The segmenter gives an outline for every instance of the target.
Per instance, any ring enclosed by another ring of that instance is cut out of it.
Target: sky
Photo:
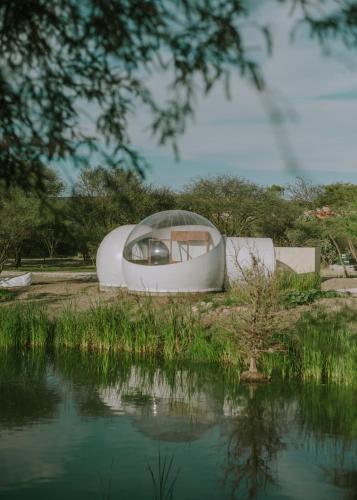
[[[277,135],[281,137],[281,130],[275,130],[271,124],[258,93],[238,77],[234,78],[232,86],[233,96],[228,102],[223,91],[219,89],[199,104],[195,120],[179,143],[181,161],[176,163],[170,150],[158,148],[138,132],[135,137],[140,148],[148,158],[153,167],[147,179],[154,183],[179,188],[195,177],[227,173],[241,176],[263,184],[292,182],[297,175],[305,177],[316,183],[343,182],[357,182],[357,126],[357,56],[340,48],[329,56],[323,55],[319,46],[302,32],[298,32],[293,44],[290,39],[290,27],[287,23],[287,12],[283,7],[273,9],[261,8],[257,15],[270,25],[275,41],[272,57],[262,65],[273,101],[287,115],[285,127],[293,153],[297,160],[298,170],[290,172],[277,141]]]
[[[178,190],[197,177],[233,174],[265,185],[290,183],[299,175],[315,183],[346,182],[357,182],[357,140],[356,130],[357,108],[357,54],[338,47],[330,56],[323,55],[321,48],[302,31],[297,33],[294,42],[290,41],[291,23],[287,23],[287,10],[281,6],[273,8],[270,2],[260,2],[256,13],[257,19],[268,23],[274,36],[273,56],[264,61],[263,68],[267,83],[269,100],[286,116],[283,130],[271,124],[262,100],[262,96],[238,76],[233,77],[231,86],[232,98],[228,101],[222,88],[217,88],[206,98],[199,99],[194,123],[189,124],[186,133],[179,141],[180,162],[175,161],[171,148],[157,146],[154,140],[144,132],[142,125],[144,121],[139,114],[131,123],[131,133],[133,144],[149,161],[151,168],[147,173],[147,181],[158,186],[164,185]],[[151,86],[158,95],[165,92],[165,79],[158,75],[152,78]],[[289,142],[290,156],[295,159],[296,168],[291,170],[281,148]]]

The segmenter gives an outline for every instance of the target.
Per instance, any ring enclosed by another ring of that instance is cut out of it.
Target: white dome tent
[[[132,230],[125,244],[123,258],[123,274],[129,290],[136,292],[165,293],[222,291],[224,276],[224,239],[212,223],[200,215],[191,212],[179,210],[169,210],[152,215],[145,219]]]
[[[99,281],[101,290],[124,287],[126,286],[122,270],[122,258],[124,245],[127,238],[135,226],[136,225],[125,225],[117,228],[112,231],[104,238],[99,247],[97,252],[96,261],[97,276]]]
[[[242,270],[251,267],[255,259],[268,274],[275,272],[276,262],[274,245],[270,238],[247,238],[229,237],[224,239],[215,226],[205,218],[192,212],[180,210],[170,210],[151,215],[136,225],[127,225],[116,228],[104,238],[97,252],[97,274],[101,290],[125,287],[130,291],[144,293],[190,293],[219,291],[243,279]]]

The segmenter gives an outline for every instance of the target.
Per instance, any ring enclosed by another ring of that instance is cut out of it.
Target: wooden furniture
[[[190,257],[189,250],[190,243],[196,242],[200,242],[205,244],[206,248],[206,252],[208,252],[210,247],[211,241],[210,233],[206,231],[191,231],[177,230],[175,231],[171,231],[170,240],[170,257],[172,263],[172,244],[174,241],[182,243],[186,243],[187,247],[187,261]]]

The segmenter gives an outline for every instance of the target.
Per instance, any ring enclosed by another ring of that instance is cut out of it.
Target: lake
[[[120,355],[98,355],[73,352],[0,352],[0,499],[165,499],[172,498],[180,500],[247,498],[274,499],[357,499],[357,394],[353,388],[323,385],[283,383],[278,381],[256,387],[239,384],[234,373],[207,366],[179,366],[139,361]],[[164,491],[156,491],[161,480],[166,481]]]

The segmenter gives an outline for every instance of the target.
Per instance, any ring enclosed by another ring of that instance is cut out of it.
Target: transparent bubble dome
[[[177,210],[170,210],[153,214],[145,219],[134,228],[127,238],[124,249],[124,258],[131,263],[139,265],[152,266],[174,264],[185,262],[201,256],[213,250],[222,240],[222,236],[212,223],[204,217],[189,211]]]

